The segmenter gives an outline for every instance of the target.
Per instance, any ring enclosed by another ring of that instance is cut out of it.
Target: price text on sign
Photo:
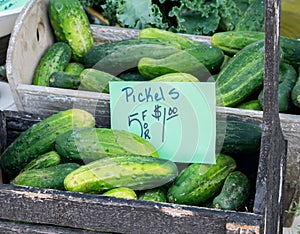
[[[214,83],[208,82],[144,82],[127,82],[110,82],[110,93],[111,129],[122,129],[136,134],[151,142],[156,148],[161,158],[167,159],[176,162],[190,163],[195,162],[214,164],[215,160],[216,116],[215,95],[215,87]]]

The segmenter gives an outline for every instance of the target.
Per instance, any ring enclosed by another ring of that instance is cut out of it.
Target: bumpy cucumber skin
[[[189,53],[185,51],[179,51],[179,52],[171,55],[164,58],[158,59],[149,58],[145,57],[139,60],[138,65],[138,70],[142,75],[150,80],[155,78],[159,76],[165,75],[171,73],[188,73],[200,79],[207,79],[210,75],[210,73],[204,65],[196,58]]]
[[[258,99],[254,99],[256,100],[252,100],[244,102],[237,106],[236,107],[241,109],[256,110],[262,110],[262,109],[259,103]]]
[[[149,81],[152,82],[199,82],[199,79],[196,77],[188,73],[181,73],[177,72],[179,73],[170,73],[163,75],[157,77]]]
[[[217,78],[216,83],[216,97],[217,105],[221,106],[232,107],[237,105],[241,103],[252,94],[262,88],[263,83],[264,67],[264,41],[259,41],[251,44],[245,47],[235,55],[225,67],[220,72]]]
[[[50,75],[49,81],[49,85],[50,87],[63,88],[70,89],[74,89],[77,90],[81,83],[80,77],[80,74],[74,74],[66,72],[60,71],[59,72],[55,72]]]
[[[77,74],[79,75],[84,69],[84,65],[80,63],[74,62],[70,62],[65,68],[64,72],[65,72],[73,74]]]
[[[126,187],[135,190],[143,190],[150,189],[164,185],[175,179],[178,174],[178,170],[176,164],[170,161],[149,156],[129,155],[119,155],[121,156],[107,157],[103,158],[82,166],[68,175],[65,179],[64,183],[67,190],[76,192],[91,193],[98,193],[104,192],[113,188],[122,187]]]
[[[121,53],[125,54],[126,50],[127,50],[133,46],[139,45],[139,49],[138,54],[142,53],[141,52],[141,49],[143,45],[149,45],[153,47],[154,45],[158,45],[158,48],[161,48],[162,44],[168,48],[172,48],[173,49],[169,52],[171,53],[176,48],[177,50],[181,48],[176,46],[176,44],[174,45],[173,41],[166,41],[155,38],[141,38],[143,39],[135,38],[128,38],[130,39],[126,39],[118,41],[109,42],[102,44],[100,44],[96,45],[87,52],[84,58],[84,66],[87,68],[91,68],[106,57],[112,54],[121,54]],[[156,58],[159,54],[159,52],[151,51],[147,50],[147,56],[151,56],[155,55]],[[129,51],[132,53],[135,51]],[[131,59],[129,58],[123,58],[126,59]],[[165,53],[167,52],[166,50]]]
[[[192,48],[192,47],[199,42],[197,42],[189,38],[179,34],[164,30],[156,28],[145,28],[141,30],[140,29],[139,36],[137,36],[141,39],[149,38],[158,39],[162,41],[168,42],[172,41],[170,42],[176,47],[181,49],[185,49]]]
[[[283,61],[293,66],[296,70],[300,67],[300,40],[295,39],[282,36],[280,38],[280,46],[283,52]]]
[[[27,164],[24,168],[23,170],[25,171],[26,170],[37,169],[46,168],[51,166],[55,166],[61,163],[61,158],[59,154],[55,151],[50,151],[46,153],[41,155]]]
[[[179,51],[176,47],[157,44],[135,44],[137,45],[132,45],[124,48],[123,50],[119,49],[119,50],[106,56],[92,67],[96,69],[116,76],[127,70],[131,69],[136,68],[140,59],[147,57],[155,59],[159,59],[176,53]]]
[[[28,129],[20,134],[18,138],[16,138],[14,142],[9,145],[3,153],[0,158],[0,162],[3,172],[8,176],[14,176],[20,172],[26,165],[28,163],[40,155],[45,153],[54,149],[55,141],[58,136],[63,133],[74,128],[85,127],[91,127],[95,125],[95,120],[93,116],[89,113],[83,110],[77,109],[70,109],[68,110],[59,112],[50,116],[47,118],[33,125]]]
[[[196,46],[191,49],[182,50],[174,54],[165,57],[160,59],[149,58],[145,57],[139,60],[138,65],[138,69],[141,74],[148,79],[152,79],[165,74],[178,72],[185,73],[189,73],[194,76],[200,79],[207,79],[211,74],[218,71],[224,59],[224,55],[220,49],[215,50],[212,46],[208,48],[202,49],[202,44],[201,47],[196,47]],[[213,52],[209,52],[210,49]],[[204,54],[207,56],[204,58]]]
[[[224,54],[220,48],[213,45],[210,45],[196,41],[192,39],[179,34],[164,30],[155,28],[148,28],[141,30],[139,34],[139,38],[155,38],[166,41],[172,41],[176,46],[178,48],[189,53],[193,57],[199,61],[199,63],[203,64],[206,69],[213,74],[218,72],[222,63],[224,59]],[[179,66],[180,67],[180,63]]]
[[[265,0],[253,0],[252,2],[244,13],[242,17],[240,19],[235,28],[235,31],[264,31],[265,7]]]
[[[163,188],[154,188],[152,189],[151,189],[144,191],[138,196],[138,200],[144,200],[158,202],[167,202],[167,198],[166,193]]]
[[[150,142],[135,134],[122,130],[117,130],[105,128],[82,128],[80,129],[72,130],[64,133],[57,137],[55,147],[57,151],[65,161],[73,161],[79,163],[87,163],[104,157],[122,154],[133,154],[157,157],[159,156],[155,148]]]
[[[281,63],[280,66],[279,75],[278,96],[278,104],[279,112],[282,113],[287,113],[292,108],[293,104],[291,97],[291,93],[296,82],[297,78],[297,73],[293,66],[289,64],[285,63]],[[262,90],[259,95],[258,99],[261,107],[263,110],[263,104],[264,94],[263,90]]]
[[[225,54],[232,56],[238,52],[240,50],[246,46],[254,42],[265,39],[264,38],[264,32],[239,31],[228,31],[224,32],[219,32],[212,35],[211,40],[211,44],[217,46],[223,50]]]
[[[63,164],[58,165],[45,168],[27,170],[23,172],[20,173],[12,182],[12,184],[17,185],[28,186],[40,188],[46,188],[53,189],[64,190],[64,180],[67,175],[80,167],[80,165],[75,163],[67,163]]]
[[[300,68],[299,66],[298,73],[298,77],[296,82],[292,90],[291,94],[291,98],[294,105],[298,108],[300,108]]]
[[[125,81],[145,81],[149,80],[147,79],[139,73],[138,69],[133,69],[129,70],[118,75],[117,77]]]
[[[54,33],[58,41],[62,41],[68,43],[72,49],[72,58],[76,61],[83,61],[83,58],[87,52],[94,46],[94,40],[91,27],[87,16],[82,6],[78,0],[50,0],[48,8],[50,21],[54,31]]]
[[[69,62],[70,61],[72,52],[70,47],[66,43],[62,42],[57,42],[53,44],[46,50],[46,51],[41,58],[37,67],[34,74],[33,83],[35,85],[45,86],[49,86],[49,80],[50,76],[53,72],[62,71],[63,71]]]
[[[167,196],[169,202],[173,203],[191,205],[198,205],[206,201],[212,197],[220,191],[223,184],[225,180],[229,173],[235,170],[237,166],[235,160],[231,157],[220,153],[217,157],[216,164],[211,164],[213,165],[195,163],[190,165],[183,170],[179,175],[172,186],[169,188]]]
[[[226,32],[220,32],[216,33],[212,36],[211,43],[216,46],[222,49],[225,54],[233,55],[248,45],[257,41],[264,39],[264,32],[238,31],[230,31]],[[293,65],[296,70],[300,65],[300,41],[296,39],[280,36],[280,46],[283,52],[282,57],[282,61],[289,64]]]
[[[230,173],[226,179],[223,186],[220,194],[214,198],[213,203],[213,207],[218,208],[216,209],[231,210],[238,210],[242,208],[245,204],[250,195],[250,182],[247,176],[243,173],[239,171],[235,171],[231,173]]]
[[[111,196],[119,198],[131,199],[135,200],[137,199],[137,195],[135,191],[129,188],[123,187],[119,187],[121,188],[116,188],[109,190],[102,194],[102,195],[107,196]]]
[[[121,79],[117,77],[106,72],[91,68],[85,68],[80,74],[80,84],[78,88],[80,90],[91,91],[103,93],[109,93],[109,82],[114,81],[122,81]]]

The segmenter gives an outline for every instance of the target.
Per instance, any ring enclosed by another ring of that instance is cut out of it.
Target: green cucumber
[[[259,41],[251,44],[245,47],[237,53],[223,69],[218,75],[216,82],[216,97],[217,105],[228,107],[233,107],[241,103],[246,100],[249,96],[258,91],[262,88],[263,84],[264,66],[264,41]]]
[[[139,60],[145,57],[153,58],[154,59],[158,59],[163,58],[176,53],[180,50],[173,46],[168,46],[161,44],[137,44],[135,45],[131,45],[127,47],[122,47],[125,49],[120,49],[113,53],[107,55],[96,63],[93,68],[116,76],[123,72],[137,67]]]
[[[203,64],[206,69],[211,73],[217,73],[219,70],[222,63],[224,59],[224,55],[221,49],[215,46],[203,43],[173,32],[155,28],[146,28],[141,30],[139,34],[139,38],[155,38],[166,41],[166,42],[171,41],[177,45],[176,47],[180,49],[189,53],[193,59],[198,60],[200,64]],[[181,71],[180,69],[184,67],[178,64],[179,68],[177,71]],[[178,62],[180,63],[180,58],[177,58]],[[174,69],[173,67],[170,68]],[[191,60],[191,58],[188,59]]]
[[[134,56],[141,56],[142,50],[141,48],[145,45],[150,45],[150,49],[156,46],[157,44],[160,49],[163,44],[167,48],[171,48],[170,53],[175,50],[181,49],[175,45],[172,41],[165,41],[155,38],[141,38],[143,39],[135,38],[124,39],[124,40],[108,42],[103,44],[97,44],[87,52],[84,58],[84,64],[86,68],[91,68],[96,65],[100,61],[106,59],[104,58],[113,54],[117,55],[118,54],[125,54],[128,49],[134,46],[138,45],[139,51],[136,52]],[[158,51],[152,51],[146,50],[148,57],[154,56],[158,56],[160,52]],[[120,59],[124,59],[124,61],[132,58],[117,58]],[[134,51],[130,50],[128,52],[134,53]],[[168,50],[164,50],[164,53],[168,52]]]
[[[139,200],[143,200],[159,202],[167,202],[167,197],[166,192],[163,188],[159,187],[160,188],[155,188],[143,191],[139,194],[138,199]]]
[[[192,75],[188,73],[182,73],[176,72],[174,73],[170,73],[163,75],[157,77],[149,81],[152,82],[199,82],[199,79]]]
[[[261,140],[262,130],[260,126],[255,124],[234,120],[218,120],[216,125],[217,131],[216,144],[218,149],[224,154],[232,156],[238,156],[242,157],[245,155],[256,155],[259,153]]]
[[[56,150],[61,156],[64,161],[73,161],[79,163],[87,163],[108,156],[114,156],[120,154],[133,154],[157,157],[159,156],[155,148],[150,142],[139,136],[133,133],[122,130],[117,130],[106,128],[80,128],[82,129],[71,130],[64,133],[57,137],[55,145]]]
[[[214,34],[211,39],[211,43],[216,46],[222,49],[225,54],[233,55],[245,47],[250,44],[264,39],[264,32],[234,31],[230,31],[226,32],[219,32]],[[296,39],[280,36],[280,46],[282,50],[282,61],[283,61],[292,65],[297,69],[300,65],[300,41]]]
[[[203,64],[196,58],[189,53],[185,51],[179,51],[179,52],[171,55],[164,58],[158,59],[149,58],[145,57],[139,60],[138,65],[138,69],[141,74],[150,80],[155,78],[159,76],[165,75],[171,73],[188,73],[202,80],[207,79],[211,74]]]
[[[225,180],[229,173],[235,170],[237,166],[235,160],[231,157],[220,153],[217,157],[216,164],[205,164],[195,163],[191,164],[182,171],[181,172],[175,181],[173,185],[169,188],[167,196],[169,202],[173,203],[191,205],[198,205],[206,201],[215,195],[220,191]]]
[[[64,71],[65,72],[73,74],[79,74],[83,71],[84,67],[84,65],[80,63],[76,62],[70,62],[66,67]]]
[[[236,106],[236,108],[244,109],[253,110],[262,110],[262,109],[259,103],[258,99],[254,99],[256,100],[252,100],[244,102]]]
[[[15,185],[30,186],[32,187],[43,188],[53,189],[64,190],[64,180],[67,175],[80,167],[80,165],[75,163],[67,163],[63,164],[58,165],[45,168],[27,170],[20,173],[11,183]]]
[[[264,32],[250,31],[228,31],[224,32],[218,32],[212,35],[211,40],[211,44],[217,46],[223,50],[225,54],[232,56],[246,46],[253,43],[264,39]]]
[[[291,97],[292,101],[295,106],[295,107],[300,108],[300,68],[299,66],[298,73],[298,77],[294,86],[291,93]]]
[[[51,74],[49,80],[49,86],[51,87],[62,88],[71,89],[75,89],[75,91],[79,87],[81,82],[80,79],[80,75],[78,74],[74,74],[62,71],[58,71]]]
[[[49,86],[49,81],[50,75],[54,72],[63,71],[68,64],[71,58],[71,48],[66,43],[62,42],[56,42],[49,47],[42,56],[36,68],[33,79],[33,84],[36,85],[45,86]]]
[[[34,159],[25,166],[23,170],[25,171],[26,170],[37,169],[44,168],[52,166],[55,166],[61,163],[61,158],[59,154],[55,151],[48,151],[50,152],[45,153]]]
[[[194,47],[196,44],[197,46],[199,42],[193,40],[187,37],[180,34],[174,33],[173,32],[160,29],[156,28],[145,28],[141,30],[140,29],[139,36],[137,36],[141,39],[149,38],[158,39],[166,42],[170,42],[171,41],[176,47],[184,50],[187,49]]]
[[[91,68],[85,68],[80,74],[80,86],[77,88],[80,90],[91,91],[103,93],[109,93],[109,82],[114,81],[122,81],[121,79],[117,77],[106,72]]]
[[[70,110],[61,111],[50,116],[33,125],[29,128],[23,132],[11,143],[2,154],[0,158],[0,164],[3,172],[9,176],[14,176],[20,172],[26,165],[28,163],[40,155],[45,153],[54,149],[55,141],[58,136],[63,133],[70,130],[75,128],[86,127],[91,127],[95,125],[95,120],[93,116],[86,111],[78,109],[68,109]]]
[[[91,27],[87,16],[84,9],[78,0],[49,0],[48,10],[50,22],[57,40],[62,41],[68,43],[72,50],[72,58],[76,61],[83,61],[83,58],[88,51],[94,46],[94,40]]]
[[[264,31],[265,8],[265,0],[253,0],[237,23],[235,27],[235,31]]]
[[[148,80],[139,73],[138,69],[130,69],[132,70],[128,70],[124,72],[123,72],[117,76],[119,78],[125,81],[146,81]]]
[[[164,185],[174,180],[178,174],[178,170],[176,164],[171,161],[150,156],[130,155],[119,155],[121,156],[107,157],[103,158],[82,166],[68,175],[65,179],[64,183],[67,190],[76,192],[91,193],[98,193],[104,192],[113,188],[122,187],[126,187],[135,190],[143,190],[150,189]]]
[[[124,187],[120,187],[118,188],[114,188],[107,191],[102,194],[102,195],[106,196],[110,196],[120,198],[131,199],[135,200],[137,199],[137,195],[134,190],[129,188]]]
[[[279,112],[282,113],[286,113],[290,111],[293,105],[293,103],[291,97],[291,93],[296,82],[297,78],[297,73],[293,66],[286,63],[281,63],[280,65],[279,74],[278,95],[278,104]],[[258,99],[261,107],[263,110],[263,104],[264,94],[263,89],[259,94]]]
[[[213,207],[224,210],[238,210],[242,208],[246,203],[250,195],[250,181],[247,176],[243,173],[239,171],[233,171],[235,172],[230,173],[226,179],[223,186],[220,194],[214,198],[213,203]]]

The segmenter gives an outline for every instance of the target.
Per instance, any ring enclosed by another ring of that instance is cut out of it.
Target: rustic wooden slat
[[[4,112],[0,112],[0,137],[1,135],[0,140],[0,154],[5,150],[7,146],[6,144],[7,140],[6,142],[7,136],[6,125],[6,121]]]
[[[286,145],[281,128],[278,107],[278,91],[279,69],[280,58],[279,51],[280,50],[279,43],[280,34],[279,30],[280,22],[280,0],[266,0],[265,15],[265,33],[264,86],[263,128],[257,184],[257,195],[255,199],[255,209],[263,214],[264,219],[263,228],[263,233],[282,233],[283,201],[283,192],[286,164]]]
[[[99,232],[91,231],[87,230],[70,228],[64,227],[52,226],[48,225],[27,223],[8,221],[4,220],[0,220],[0,233],[7,234],[95,234],[99,234]],[[104,234],[106,233],[104,232],[100,232]]]
[[[229,223],[249,225],[249,230],[259,230],[259,226],[261,221],[261,216],[250,213],[246,213],[229,211],[223,211],[212,209],[163,203],[157,203],[145,201],[121,199],[96,195],[76,193],[55,190],[31,188],[9,185],[1,185],[0,194],[0,204],[2,204],[1,215],[0,219],[13,220],[19,220],[50,225],[97,230],[103,230],[109,232],[132,233],[204,233],[210,234],[221,233],[226,233],[226,224]]]

